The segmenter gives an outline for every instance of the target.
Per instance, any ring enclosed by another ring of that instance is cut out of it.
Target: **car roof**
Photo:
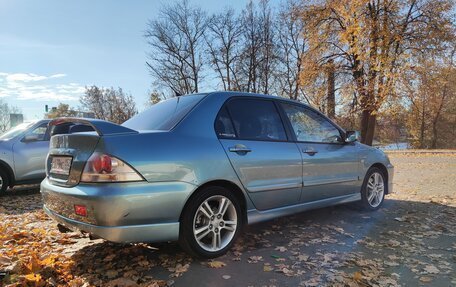
[[[206,96],[218,96],[222,95],[226,96],[227,99],[233,97],[239,96],[240,97],[245,96],[252,97],[256,97],[260,98],[277,100],[299,105],[307,107],[309,109],[321,114],[341,131],[345,131],[344,129],[335,122],[327,117],[327,116],[319,111],[315,108],[309,105],[299,101],[287,98],[265,94],[251,93],[246,92],[228,91],[213,91],[215,92],[206,93]]]
[[[216,96],[223,95],[227,97],[243,96],[254,97],[269,99],[279,100],[297,104],[304,105],[310,107],[310,106],[306,104],[299,101],[287,98],[274,95],[255,93],[246,92],[232,91],[215,91],[213,92],[207,93],[207,96]]]

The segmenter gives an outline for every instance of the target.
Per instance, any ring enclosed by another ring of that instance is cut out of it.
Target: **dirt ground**
[[[176,243],[124,245],[114,244],[101,240],[91,240],[77,233],[59,234],[53,222],[41,211],[41,200],[37,188],[23,187],[0,196],[0,271],[5,271],[4,284],[39,286],[49,285],[94,286],[456,286],[456,153],[447,152],[433,153],[408,153],[394,152],[389,155],[395,168],[394,193],[387,196],[384,207],[376,212],[363,212],[351,205],[344,205],[315,210],[247,227],[244,234],[228,254],[213,261],[198,261],[187,256]]]

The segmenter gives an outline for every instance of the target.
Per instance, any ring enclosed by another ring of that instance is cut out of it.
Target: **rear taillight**
[[[115,182],[136,181],[140,181],[144,180],[134,169],[124,162],[119,159],[109,155],[98,153],[94,153],[88,160],[84,168],[81,178],[81,182]]]

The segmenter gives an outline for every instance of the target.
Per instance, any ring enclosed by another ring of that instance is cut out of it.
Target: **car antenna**
[[[182,94],[178,93],[180,92],[175,91],[175,96],[178,97],[182,96]]]

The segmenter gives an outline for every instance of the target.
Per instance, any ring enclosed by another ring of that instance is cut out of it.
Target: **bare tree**
[[[215,71],[223,86],[223,90],[240,90],[239,81],[237,78],[236,70],[237,70],[236,66],[239,56],[239,46],[242,30],[241,24],[233,9],[229,8],[223,12],[212,16],[210,19],[207,32],[205,36],[208,53],[211,55],[210,64]]]
[[[308,47],[305,35],[305,23],[299,13],[299,2],[295,0],[289,0],[281,8],[277,17],[277,47],[278,65],[276,70],[275,83],[275,88],[278,94],[295,100],[302,99],[304,95],[302,91],[302,86],[299,80],[300,74],[304,66],[304,62],[302,58]]]
[[[276,59],[274,39],[275,33],[273,17],[268,0],[261,0],[257,7],[252,0],[247,5],[241,14],[241,24],[243,28],[242,32],[241,51],[241,55],[237,67],[239,68],[236,73],[239,80],[241,89],[248,92],[259,93],[268,93],[271,87],[271,80]]]
[[[247,6],[242,12],[241,21],[241,25],[243,26],[242,41],[242,50],[240,59],[239,70],[235,71],[238,74],[239,84],[242,90],[248,92],[252,92],[254,93],[258,91],[258,73],[260,57],[260,45],[261,41],[260,34],[260,25],[258,22],[258,16],[252,1],[250,1]]]
[[[85,94],[81,97],[80,102],[83,109],[94,113],[95,118],[106,120],[116,123],[123,123],[137,113],[136,105],[132,96],[128,94],[125,94],[121,88],[116,89],[110,88],[100,88],[96,86],[86,87]]]
[[[260,93],[268,94],[272,85],[271,81],[275,68],[277,56],[276,53],[276,44],[275,46],[276,31],[274,28],[274,16],[269,5],[269,0],[261,0],[258,7],[259,11],[260,37],[260,54],[261,56],[259,64],[259,82],[258,89]]]
[[[10,118],[10,114],[15,113],[20,113],[20,110],[16,107],[11,106],[7,103],[0,99],[0,134],[8,130],[11,126]]]
[[[177,94],[184,94],[198,92],[202,76],[204,44],[203,35],[207,27],[207,17],[205,12],[199,7],[190,6],[187,0],[183,0],[174,4],[165,6],[160,12],[158,19],[149,21],[147,29],[144,35],[151,49],[149,53],[149,57],[150,61],[146,63],[149,68],[157,86],[168,88]]]

